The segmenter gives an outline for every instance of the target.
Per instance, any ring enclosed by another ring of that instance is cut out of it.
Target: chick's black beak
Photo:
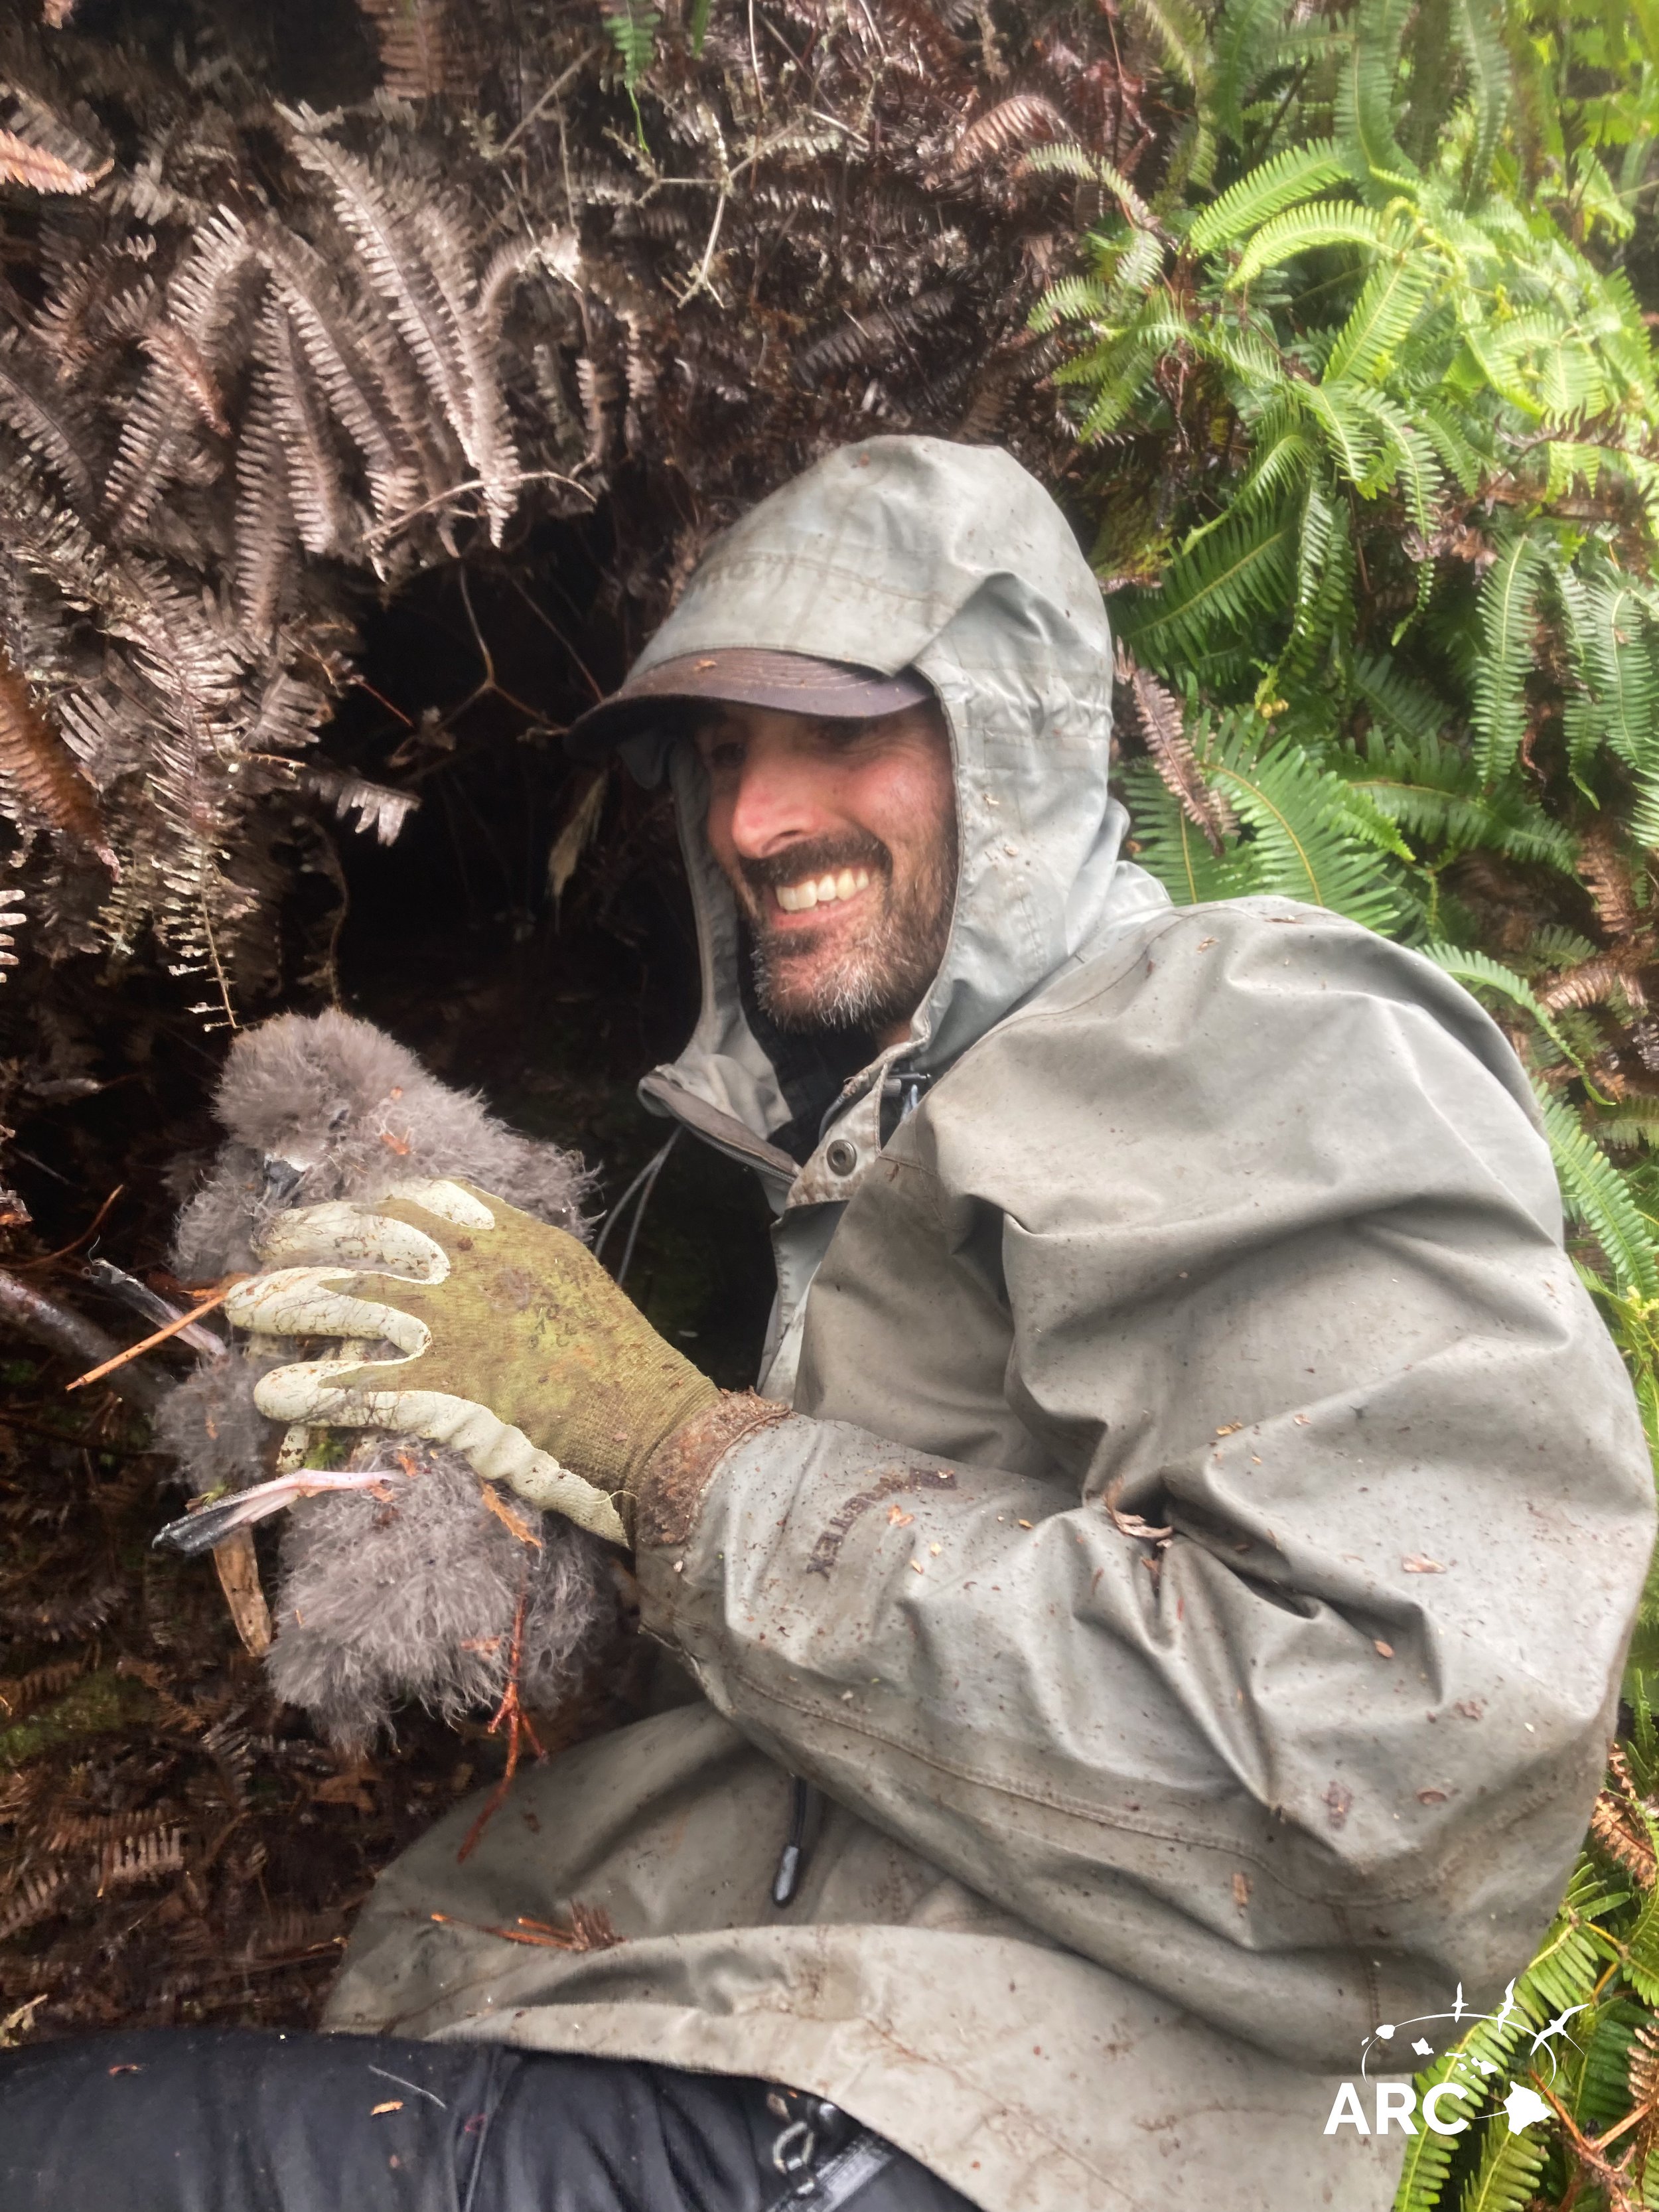
[[[290,1161],[279,1156],[266,1153],[264,1160],[262,1195],[266,1200],[280,1204],[285,1202],[298,1187],[305,1171]]]

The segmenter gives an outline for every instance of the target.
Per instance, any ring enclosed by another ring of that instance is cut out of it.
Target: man
[[[661,1711],[526,1773],[464,1861],[465,1808],[387,1871],[360,1919],[329,2014],[337,2030],[582,2057],[546,2091],[619,2147],[600,2206],[769,2205],[816,2179],[823,2205],[1182,2212],[1382,2211],[1403,2140],[1323,2133],[1336,2087],[1377,2027],[1500,1994],[1544,1929],[1587,1821],[1652,1528],[1652,1476],[1624,1373],[1561,1248],[1559,1199],[1522,1070],[1485,1014],[1430,965],[1325,914],[1270,899],[1179,910],[1121,854],[1125,817],[1107,793],[1110,652],[1097,590],[1057,510],[1006,455],[888,437],[837,453],[761,506],[714,549],[618,696],[578,726],[577,744],[673,782],[699,921],[704,1005],[688,1050],[643,1084],[647,1103],[757,1170],[776,1209],[777,1308],[757,1395],[723,1395],[654,1334],[574,1243],[458,1185],[429,1186],[333,1228],[337,1264],[269,1275],[240,1296],[239,1318],[276,1333],[395,1339],[402,1364],[335,1351],[268,1376],[260,1401],[276,1418],[376,1422],[457,1442],[482,1469],[632,1543],[645,1625],[672,1662]],[[769,2083],[780,2180],[684,2181],[718,2135],[710,2101]],[[625,2139],[659,2161],[653,2194],[618,2179]]]

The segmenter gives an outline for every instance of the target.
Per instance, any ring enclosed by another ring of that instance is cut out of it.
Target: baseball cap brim
[[[676,657],[630,676],[617,691],[580,716],[566,733],[565,748],[571,758],[600,760],[617,746],[662,726],[665,709],[678,703],[722,702],[755,706],[828,719],[858,720],[892,713],[932,698],[931,686],[911,669],[890,676],[864,667],[803,655],[753,648],[726,648]]]

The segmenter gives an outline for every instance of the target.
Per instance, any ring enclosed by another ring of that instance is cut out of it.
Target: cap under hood
[[[1112,678],[1109,631],[1098,586],[1058,508],[1036,480],[1006,453],[929,438],[887,436],[841,449],[768,498],[714,544],[629,678],[675,659],[738,647],[816,656],[892,675],[915,667],[936,692],[950,726],[957,795],[959,863],[954,918],[944,962],[903,1044],[870,1067],[933,1076],[1123,915],[1164,902],[1160,888],[1118,855],[1127,818],[1108,791]],[[797,1113],[744,1010],[736,905],[702,835],[708,794],[701,763],[671,728],[632,738],[621,747],[635,773],[648,783],[671,773],[697,915],[704,1002],[694,1037],[678,1060],[647,1078],[643,1096],[720,1139],[712,1115],[734,1117],[753,1139],[769,1137]],[[855,1079],[842,1096],[850,1102],[870,1086]]]

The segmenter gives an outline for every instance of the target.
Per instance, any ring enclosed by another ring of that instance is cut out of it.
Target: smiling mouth
[[[788,915],[811,911],[819,907],[851,900],[868,888],[872,878],[868,868],[861,866],[831,872],[791,884],[774,885],[773,895],[777,907]]]

